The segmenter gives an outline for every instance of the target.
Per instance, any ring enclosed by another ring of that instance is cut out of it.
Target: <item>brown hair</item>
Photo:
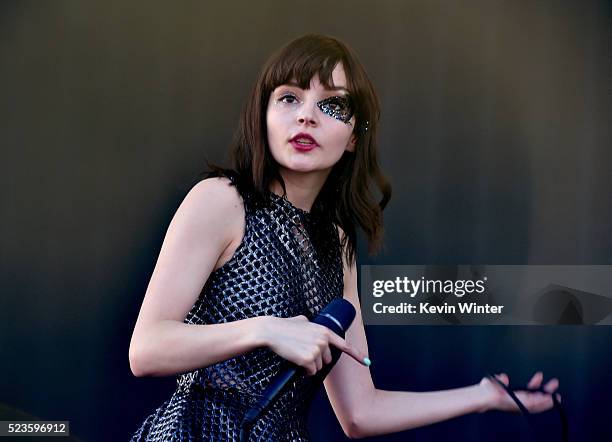
[[[347,261],[352,264],[356,247],[356,226],[361,227],[367,236],[369,255],[378,252],[382,245],[383,226],[382,211],[391,197],[391,187],[379,168],[377,153],[377,136],[380,111],[379,99],[362,65],[353,50],[335,38],[314,34],[307,34],[290,42],[272,55],[265,64],[242,112],[231,150],[232,166],[241,179],[259,198],[264,199],[272,181],[276,179],[285,191],[285,185],[268,145],[266,114],[269,98],[275,88],[292,80],[304,89],[309,87],[311,79],[317,74],[321,83],[329,88],[333,87],[332,72],[338,63],[342,63],[348,83],[347,87],[355,109],[356,123],[354,132],[357,137],[354,152],[345,152],[341,158],[333,167],[312,208],[312,212],[326,215],[346,233],[342,245]],[[383,197],[377,203],[373,193],[373,185],[377,186]]]

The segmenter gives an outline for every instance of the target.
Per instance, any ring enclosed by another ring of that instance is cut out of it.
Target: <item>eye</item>
[[[329,102],[328,105],[332,110],[337,111],[344,111],[346,107],[345,103],[344,103],[339,100],[333,100]]]
[[[345,112],[348,108],[348,104],[346,99],[342,97],[331,97],[326,100],[324,100],[325,102],[325,106],[329,108],[331,110],[335,112]]]
[[[297,103],[298,101],[297,97],[294,94],[286,93],[284,94],[283,94],[278,98],[278,102],[282,103],[291,104]]]
[[[348,124],[353,114],[352,104],[349,97],[337,96],[332,96],[318,102],[317,105],[321,111],[331,117]]]

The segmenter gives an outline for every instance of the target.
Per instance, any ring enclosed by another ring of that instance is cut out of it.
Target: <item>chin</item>
[[[289,167],[285,167],[285,170],[286,169],[293,172],[305,173],[314,172],[319,170],[318,168],[305,165],[290,165]]]
[[[299,161],[290,161],[292,162],[287,162],[280,164],[282,168],[292,172],[303,173],[317,172],[325,169],[321,165],[315,164],[311,162]]]
[[[283,158],[283,161],[277,161],[281,168],[294,172],[301,173],[320,172],[328,169],[334,166],[331,164],[323,164],[317,159],[306,156],[299,157],[293,156],[287,158]]]

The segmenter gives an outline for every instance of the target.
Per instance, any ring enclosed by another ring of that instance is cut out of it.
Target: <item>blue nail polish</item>
[[[371,360],[367,357],[366,356],[363,360],[363,361],[366,366],[370,366],[371,364]]]

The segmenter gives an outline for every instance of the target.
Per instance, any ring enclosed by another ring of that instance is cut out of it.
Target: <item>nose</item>
[[[297,120],[300,125],[314,126],[318,124],[316,113],[317,109],[315,105],[306,103],[300,107],[300,108],[297,114]]]

